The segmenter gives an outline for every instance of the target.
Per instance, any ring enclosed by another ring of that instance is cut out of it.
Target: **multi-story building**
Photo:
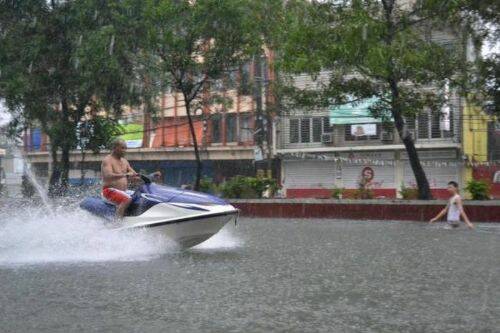
[[[12,197],[16,197],[21,195],[21,190],[22,176],[24,172],[24,165],[20,150],[11,143],[7,138],[6,129],[0,127],[0,187],[1,195],[4,195]]]
[[[226,79],[211,83],[210,90],[206,90],[202,99],[213,93],[221,95],[231,102],[217,105],[205,103],[193,112],[194,125],[203,165],[203,174],[218,181],[238,174],[247,175],[255,175],[255,151],[256,145],[255,134],[257,127],[256,115],[257,109],[256,94],[260,94],[263,99],[260,110],[267,104],[266,85],[261,85],[262,89],[256,92],[252,83],[269,75],[269,68],[263,64],[259,66],[251,62],[229,74]],[[135,169],[147,172],[158,170],[162,171],[165,182],[174,185],[180,185],[192,182],[195,174],[195,159],[186,111],[182,94],[174,92],[166,92],[158,98],[158,112],[153,116],[146,114],[140,109],[129,110],[124,115],[122,121],[126,133],[123,137],[128,143],[127,157]],[[51,142],[39,129],[35,128],[25,131],[25,146],[26,156],[33,165],[39,177],[47,177],[52,167],[48,148]],[[83,157],[80,150],[71,151],[70,182],[80,183],[83,169],[86,182],[94,182],[100,178],[100,163],[106,150],[97,155],[87,151]],[[256,69],[263,72],[256,74]]]
[[[363,175],[369,175],[371,188],[376,197],[396,197],[402,186],[409,187],[416,187],[413,173],[403,144],[391,123],[384,123],[379,119],[372,118],[369,109],[374,100],[367,100],[361,103],[349,104],[317,110],[305,110],[291,111],[281,117],[277,127],[277,153],[282,159],[281,166],[282,184],[286,197],[330,197],[334,188],[343,188],[346,195],[358,189]],[[464,107],[464,101],[457,96],[453,96],[445,120],[439,113],[423,112],[414,119],[407,119],[408,130],[413,137],[433,193],[437,197],[444,196],[447,182],[451,180],[457,180],[462,184],[463,172],[463,155],[461,143],[461,129],[460,116]],[[307,84],[308,80],[306,76],[299,77],[295,79],[299,86]]]
[[[376,100],[368,99],[360,102],[320,109],[285,110],[282,114],[275,130],[277,153],[281,158],[281,181],[285,196],[290,197],[331,197],[333,188],[344,189],[344,195],[350,195],[360,187],[360,183],[369,179],[369,186],[376,197],[398,197],[403,187],[417,187],[405,148],[390,119],[383,122],[372,117],[369,108]],[[486,129],[482,136],[474,130],[474,121],[484,116],[483,112],[467,104],[467,100],[452,90],[446,88],[444,93],[448,101],[440,112],[421,111],[415,118],[406,118],[406,129],[412,136],[434,197],[447,197],[446,186],[449,181],[453,180],[463,185],[471,178],[474,162],[486,159]],[[427,38],[452,49],[462,45],[463,40],[450,31],[429,31]],[[307,74],[294,77],[295,86],[300,89],[314,89],[317,84],[328,78],[329,73],[323,72],[313,80]],[[475,49],[470,43],[465,44],[464,54],[471,61],[476,55]],[[484,119],[480,126],[488,126]],[[437,89],[430,86],[425,89]]]

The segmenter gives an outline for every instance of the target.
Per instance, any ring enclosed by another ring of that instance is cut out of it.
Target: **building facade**
[[[265,60],[258,63],[251,62],[229,73],[226,78],[211,83],[202,93],[199,103],[200,107],[192,111],[193,122],[203,166],[203,175],[211,178],[218,182],[236,175],[256,175],[255,162],[256,138],[255,133],[259,127],[258,120],[258,112],[265,110],[269,96],[266,85],[261,85],[259,90],[255,90],[255,82],[272,76]],[[146,113],[141,109],[126,110],[121,122],[125,130],[124,138],[128,146],[127,158],[135,169],[143,172],[161,171],[167,184],[178,186],[194,181],[196,166],[188,120],[182,94],[171,91],[162,94],[158,99],[158,112],[153,116]],[[49,153],[50,141],[38,128],[26,130],[24,138],[24,148],[27,157],[34,167],[38,177],[47,179],[52,167]],[[70,183],[77,184],[98,182],[100,178],[100,160],[110,151],[104,150],[98,155],[77,150],[71,152]],[[226,102],[218,104],[206,102],[215,94],[222,96]]]
[[[285,195],[289,197],[311,197],[322,198],[331,197],[333,189],[343,189],[344,196],[351,196],[358,190],[363,179],[369,178],[369,187],[375,197],[395,198],[399,196],[402,188],[416,188],[416,182],[403,144],[391,122],[372,118],[368,109],[371,103],[366,102],[354,103],[338,108],[333,107],[319,110],[300,110],[290,111],[283,115],[276,127],[277,147],[276,153],[281,157],[281,181]],[[406,119],[407,130],[413,138],[430,185],[434,198],[446,197],[446,184],[452,179],[463,186],[465,169],[462,135],[462,116],[465,106],[465,100],[451,93],[447,109],[440,113],[427,111],[422,111],[415,119]],[[310,82],[308,76],[298,76],[295,80],[299,87],[306,87]]]

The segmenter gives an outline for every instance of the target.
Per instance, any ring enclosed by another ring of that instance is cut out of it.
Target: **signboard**
[[[128,149],[129,148],[141,148],[143,143],[144,128],[142,124],[132,124],[134,123],[130,124],[122,125],[124,133],[124,134],[120,136],[126,143]]]
[[[377,134],[377,128],[376,124],[353,124],[355,125],[351,125],[351,135],[356,137],[363,136],[372,136]]]

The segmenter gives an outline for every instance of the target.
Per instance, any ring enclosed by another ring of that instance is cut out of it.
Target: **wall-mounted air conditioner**
[[[392,131],[382,131],[381,136],[381,140],[384,142],[388,143],[392,143],[394,139],[394,136]]]
[[[333,133],[323,133],[321,137],[321,142],[325,144],[329,144],[333,143]]]

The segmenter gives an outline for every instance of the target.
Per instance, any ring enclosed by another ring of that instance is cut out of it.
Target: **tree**
[[[467,83],[463,79],[470,66],[465,53],[468,33],[462,20],[464,11],[469,10],[470,1],[425,0],[412,2],[391,0],[357,0],[353,1],[332,1],[318,2],[296,1],[290,3],[286,33],[286,45],[283,50],[282,68],[290,73],[309,73],[314,76],[322,70],[330,72],[327,82],[314,91],[288,89],[300,103],[328,106],[345,103],[350,98],[357,100],[376,97],[378,101],[370,109],[374,117],[392,120],[406,150],[417,183],[420,199],[431,199],[431,193],[428,181],[415,147],[414,139],[407,129],[407,121],[426,109],[439,114],[445,101],[445,87],[463,89]],[[432,39],[432,31],[444,32],[451,36],[449,40]]]
[[[136,69],[146,54],[138,52],[138,21],[141,1],[110,2],[95,0],[69,1],[56,1],[35,0],[31,1],[2,1],[0,11],[0,73],[0,96],[4,97],[10,111],[20,116],[15,120],[20,123],[39,125],[50,138],[50,150],[53,166],[53,172],[50,179],[52,193],[58,188],[67,188],[70,165],[70,151],[76,147],[78,141],[76,128],[81,121],[104,111],[107,116],[121,115],[123,105],[131,106],[148,102],[150,95],[146,91],[144,79]]]
[[[149,0],[146,4],[143,23],[147,30],[146,39],[148,44],[145,48],[158,58],[160,70],[169,77],[172,90],[181,93],[183,97],[193,145],[196,163],[196,175],[194,188],[199,189],[202,170],[198,141],[196,135],[193,120],[193,111],[211,101],[204,100],[201,96],[204,89],[209,89],[211,83],[222,78],[248,58],[248,54],[253,50],[256,40],[253,36],[254,24],[247,15],[248,1],[238,0],[199,0],[195,1],[183,0],[176,1],[166,0]]]
[[[255,136],[256,142],[263,154],[266,153],[267,169],[272,175],[273,165],[273,122],[280,113],[280,100],[278,94],[278,88],[280,84],[280,78],[275,68],[275,52],[281,50],[282,44],[280,29],[283,27],[285,14],[283,10],[284,4],[284,0],[255,0],[251,2],[251,15],[256,23],[256,35],[260,40],[261,47],[254,56],[254,69],[253,92],[256,109],[256,129]],[[267,81],[263,71],[268,71],[269,76]],[[265,142],[267,147],[263,148]]]

